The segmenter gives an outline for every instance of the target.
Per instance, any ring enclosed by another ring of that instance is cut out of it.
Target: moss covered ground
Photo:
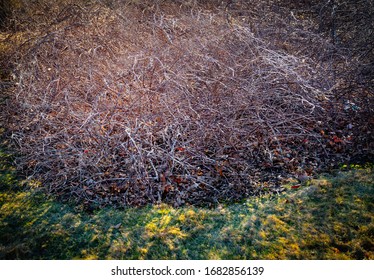
[[[105,208],[91,212],[84,211],[80,206],[60,202],[46,195],[35,186],[25,185],[16,178],[13,170],[9,164],[9,154],[1,153],[0,198],[0,259],[374,259],[374,225],[373,204],[374,185],[372,168],[358,168],[322,175],[296,189],[291,188],[292,182],[286,186],[287,191],[280,195],[249,198],[241,203],[222,205],[212,209],[187,206],[176,208],[166,205],[151,206],[125,209]]]

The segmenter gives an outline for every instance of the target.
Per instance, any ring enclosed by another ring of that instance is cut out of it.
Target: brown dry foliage
[[[28,10],[14,15],[12,28],[17,31],[7,36],[1,44],[14,46],[2,59],[2,67],[12,69],[14,86],[8,90],[9,96],[3,114],[8,116],[8,128],[19,152],[17,165],[27,176],[41,180],[51,193],[67,198],[75,198],[88,204],[140,205],[165,202],[178,206],[186,203],[211,205],[223,200],[237,200],[266,191],[279,192],[281,179],[301,171],[313,172],[334,165],[340,160],[349,158],[348,150],[354,146],[349,124],[347,104],[337,102],[334,90],[342,81],[334,75],[332,64],[345,68],[349,61],[334,52],[334,46],[325,38],[312,32],[314,22],[300,19],[272,1],[259,1],[254,4],[241,1],[127,1],[60,1],[56,4],[41,0],[28,3]],[[361,150],[369,148],[362,143]]]

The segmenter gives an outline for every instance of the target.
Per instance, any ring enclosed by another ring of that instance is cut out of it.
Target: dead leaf
[[[120,223],[112,227],[115,229],[119,229],[120,228],[122,224]]]

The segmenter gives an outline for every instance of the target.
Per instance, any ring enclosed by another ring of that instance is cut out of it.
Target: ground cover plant
[[[0,1],[0,124],[2,141],[0,159],[0,259],[373,259],[373,168],[362,163],[373,162],[373,22],[374,4],[369,1],[338,0],[332,1],[291,1],[285,0],[237,1],[106,0]],[[341,172],[342,167],[356,169]]]
[[[12,5],[3,16],[2,48],[3,88],[9,96],[2,110],[9,136],[17,151],[16,167],[29,178],[41,181],[49,192],[66,199],[75,199],[89,206],[135,206],[165,202],[175,206],[187,204],[200,205],[214,205],[222,201],[233,201],[266,192],[281,193],[283,181],[296,176],[309,176],[320,170],[363,155],[371,157],[372,94],[369,82],[343,96],[341,89],[358,82],[347,78],[347,69],[356,69],[361,62],[344,54],[329,37],[315,30],[316,24],[304,11],[290,9],[286,1],[178,1],[58,1],[52,4],[47,1],[11,1]]]
[[[373,180],[372,168],[337,171],[332,174],[323,175],[297,188],[292,188],[292,182],[285,186],[286,191],[276,196],[253,197],[239,203],[219,206],[214,209],[190,206],[173,207],[165,204],[120,210],[110,207],[106,207],[89,212],[83,210],[81,205],[63,203],[47,196],[37,188],[25,188],[14,176],[15,172],[9,165],[9,157],[3,153],[1,164],[0,193],[0,259],[374,259]]]

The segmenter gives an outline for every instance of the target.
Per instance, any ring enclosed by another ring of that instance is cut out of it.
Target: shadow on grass
[[[373,199],[374,189],[372,169],[357,170],[322,176],[295,190],[287,186],[287,193],[274,197],[251,198],[240,204],[225,205],[214,209],[206,209],[189,206],[176,209],[166,205],[152,206],[122,210],[107,208],[89,214],[77,206],[60,203],[34,188],[19,187],[19,182],[15,179],[13,171],[6,162],[6,156],[3,152],[1,156],[0,193],[0,259],[7,259],[374,259],[374,242]]]

